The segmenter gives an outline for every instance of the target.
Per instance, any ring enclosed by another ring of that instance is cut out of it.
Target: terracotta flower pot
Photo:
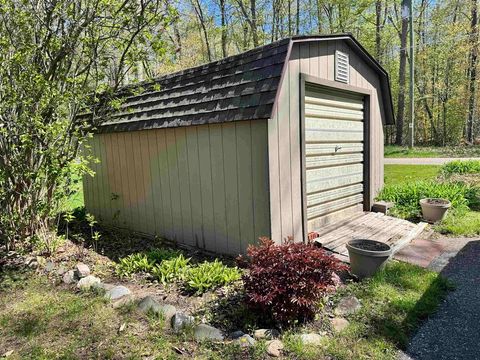
[[[350,259],[351,272],[361,279],[372,276],[375,272],[383,267],[392,253],[392,249],[388,244],[377,241],[365,239],[356,239],[348,242],[346,246],[348,250]]]
[[[423,218],[430,223],[435,223],[440,221],[444,219],[448,210],[451,206],[450,201],[443,199],[430,198],[420,199],[420,203],[422,210]]]

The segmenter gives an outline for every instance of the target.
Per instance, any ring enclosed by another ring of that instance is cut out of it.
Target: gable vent
[[[340,51],[336,50],[335,55],[335,80],[341,82],[349,84],[349,55]]]

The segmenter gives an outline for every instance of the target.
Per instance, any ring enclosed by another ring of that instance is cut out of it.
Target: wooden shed
[[[268,236],[278,242],[292,235],[296,241],[304,241],[311,230],[321,233],[324,226],[370,209],[375,196],[383,184],[383,124],[394,124],[388,74],[350,34],[323,36],[304,36],[289,38],[211,63],[164,76],[152,82],[125,88],[118,95],[124,99],[121,109],[104,120],[92,140],[91,149],[100,162],[92,165],[96,175],[84,177],[85,207],[103,223],[219,253],[236,254],[245,252],[247,245],[256,242],[260,236]]]

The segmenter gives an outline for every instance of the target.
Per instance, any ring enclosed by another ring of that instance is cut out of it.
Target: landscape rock
[[[106,292],[114,288],[115,286],[115,285],[107,283],[96,283],[98,284],[94,284],[93,287],[98,290],[102,290]]]
[[[171,322],[172,326],[172,327],[174,331],[179,331],[185,328],[186,327],[193,325],[195,320],[193,316],[187,315],[183,313],[179,312],[178,312],[173,315]]]
[[[209,325],[205,324],[198,324],[194,329],[194,336],[197,341],[211,340],[212,341],[223,341],[224,337],[221,331],[218,329]]]
[[[56,272],[58,274],[56,275],[63,276],[67,271],[67,270],[63,265],[59,267]]]
[[[339,316],[344,316],[353,314],[357,312],[361,308],[361,304],[359,300],[354,296],[348,296],[342,299],[341,299],[334,311],[335,314]]]
[[[349,324],[348,320],[347,320],[343,318],[334,318],[329,321],[331,321],[331,325],[334,330],[334,331],[339,332],[343,331]]]
[[[77,284],[77,288],[81,290],[90,290],[94,285],[99,283],[101,282],[100,279],[92,275],[87,275],[89,276],[84,277],[79,280]]]
[[[51,261],[47,261],[44,268],[45,272],[49,273],[50,272],[54,270],[55,266],[55,264]]]
[[[234,342],[238,344],[242,347],[250,347],[255,345],[256,341],[256,340],[249,335],[247,334],[245,334],[241,336],[234,340]]]
[[[229,336],[230,339],[234,340],[239,338],[245,335],[245,333],[243,331],[239,330],[238,331],[232,332]]]
[[[63,274],[63,276],[62,281],[66,284],[71,284],[76,281],[75,273],[74,270],[70,270]]]
[[[278,338],[280,335],[280,333],[275,329],[258,329],[254,331],[254,338],[257,339],[267,339],[269,340]]]
[[[88,266],[86,264],[82,263],[78,263],[76,266],[75,270],[76,276],[80,279],[86,277],[90,275],[90,270]]]
[[[152,296],[147,296],[141,300],[138,305],[139,310],[145,313],[151,312],[155,314],[161,314],[164,318],[166,327],[170,327],[172,323],[172,317],[177,313],[175,306],[167,304],[161,304],[157,302]]]
[[[160,310],[161,305],[151,296],[145,296],[138,304],[138,308],[141,312],[146,313],[150,311],[154,313],[158,313]]]
[[[278,340],[271,340],[266,343],[267,349],[266,347],[267,354],[273,357],[280,357],[281,355],[281,350],[285,349],[284,348],[284,345],[282,341]]]
[[[135,301],[135,297],[130,294],[129,294],[113,302],[112,303],[112,307],[116,309],[122,307],[122,306],[126,306],[131,304]]]
[[[110,289],[106,291],[104,297],[109,300],[117,300],[127,295],[131,295],[131,291],[126,287],[121,285],[117,286],[115,286]]]
[[[303,345],[319,345],[321,344],[322,336],[316,333],[305,333],[299,335],[299,338]]]

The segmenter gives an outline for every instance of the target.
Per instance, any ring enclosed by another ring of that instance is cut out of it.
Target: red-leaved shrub
[[[268,312],[275,321],[286,324],[296,320],[304,321],[312,318],[319,300],[328,291],[334,287],[333,273],[347,269],[345,265],[322,249],[314,246],[313,244],[295,243],[290,239],[283,244],[277,245],[270,239],[261,237],[259,246],[249,245],[247,252],[248,256],[247,263],[248,272],[243,277],[247,303],[260,310]]]

